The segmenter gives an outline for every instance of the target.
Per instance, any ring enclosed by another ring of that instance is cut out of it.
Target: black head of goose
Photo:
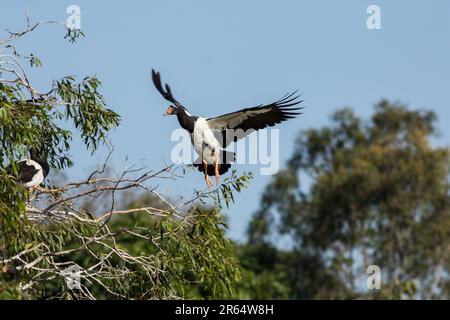
[[[176,115],[181,127],[185,129],[190,133],[193,146],[199,157],[194,163],[200,172],[204,173],[206,183],[210,189],[212,184],[208,176],[215,176],[217,185],[219,184],[220,175],[227,172],[235,158],[235,153],[223,150],[232,143],[247,136],[254,131],[274,125],[295,117],[300,114],[297,110],[303,109],[303,107],[293,107],[303,102],[295,92],[286,95],[279,100],[272,103],[243,109],[216,117],[210,118],[197,117],[190,115],[184,106],[174,98],[169,85],[167,84],[163,87],[159,73],[152,69],[152,79],[156,88],[163,97],[168,101],[172,103],[167,109],[164,115]]]

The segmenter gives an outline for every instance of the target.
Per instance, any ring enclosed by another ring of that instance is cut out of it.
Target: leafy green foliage
[[[152,189],[148,195],[120,205],[125,211],[114,210],[114,201],[123,202],[125,198],[119,197],[115,192],[140,187],[150,173],[142,174],[142,180],[116,180],[101,175],[105,170],[97,170],[88,180],[57,187],[35,201],[35,195],[17,185],[14,176],[16,158],[28,156],[27,147],[34,146],[52,167],[62,169],[72,164],[67,154],[72,140],[73,131],[77,131],[87,149],[93,152],[107,140],[108,131],[119,124],[120,116],[106,107],[103,96],[99,92],[100,81],[95,77],[87,76],[78,83],[75,76],[68,76],[53,82],[50,91],[42,93],[33,88],[19,60],[25,60],[33,67],[42,67],[42,61],[32,54],[27,57],[20,55],[12,45],[4,47],[12,53],[1,57],[11,59],[15,72],[2,69],[9,77],[0,82],[0,251],[0,299],[32,299],[53,298],[66,299],[107,298],[114,299],[207,298],[232,296],[240,274],[233,243],[225,237],[226,224],[218,206],[198,206],[211,200],[211,194],[198,193],[196,202],[192,201],[187,211],[179,211],[166,200],[156,196]],[[238,192],[249,182],[250,174],[239,177],[234,173],[224,186],[222,194],[212,195],[213,204],[224,199],[227,205],[233,198],[232,188]],[[78,289],[69,288],[63,270],[74,266],[79,267],[82,287]],[[112,198],[107,223],[98,222],[97,216],[105,206],[101,199]],[[72,42],[84,34],[79,30],[68,30],[66,37]],[[13,33],[12,40],[25,33]],[[29,25],[28,33],[37,27]],[[12,173],[7,167],[11,164]]]
[[[40,59],[36,56],[32,54],[31,53],[29,60],[31,68],[32,67],[42,67],[43,65]]]
[[[53,224],[50,231],[46,229],[47,242],[55,244],[55,252],[68,252],[60,261],[72,261],[85,270],[95,271],[92,267],[99,264],[98,256],[108,260],[103,269],[103,275],[97,278],[101,281],[83,282],[87,289],[97,298],[106,299],[128,298],[133,299],[211,298],[234,294],[233,289],[240,277],[238,264],[232,250],[233,245],[224,235],[226,225],[221,214],[215,209],[193,208],[183,220],[174,219],[171,215],[156,217],[140,211],[113,217],[108,225],[108,230],[99,230],[95,227],[90,227],[83,224],[71,225],[87,239],[107,237],[109,241],[103,242],[81,243],[79,238],[74,236],[64,225]],[[68,289],[60,278],[47,281],[40,281],[32,296],[39,297],[73,299],[78,297],[77,292]],[[171,210],[154,196],[142,196],[128,203],[125,208],[133,209],[152,206],[150,207]],[[108,258],[111,254],[109,245],[121,251]],[[96,253],[95,255],[87,254],[85,250]]]
[[[241,176],[237,176],[236,172],[237,171],[233,169],[230,177],[226,177],[223,181],[223,183],[220,188],[221,194],[227,208],[229,208],[230,203],[234,203],[234,199],[233,192],[240,192],[244,189],[249,185],[251,179],[253,179],[253,173],[251,172],[248,173],[244,172]],[[215,195],[211,195],[212,198],[218,202],[218,206],[221,207],[221,205],[219,202],[220,198],[216,197]]]
[[[88,148],[94,152],[98,146],[98,142],[106,142],[106,134],[110,128],[118,125],[120,117],[111,110],[106,108],[103,97],[98,91],[98,88],[101,83],[96,77],[87,77],[83,79],[81,83],[75,83],[75,78],[70,76],[56,82],[56,90],[57,94],[65,103],[65,110],[64,115],[66,119],[72,119],[75,128],[81,130],[81,137]]]
[[[120,117],[117,113],[105,107],[104,100],[98,89],[100,82],[96,77],[86,77],[80,83],[76,83],[75,77],[71,76],[55,82],[48,93],[40,93],[31,85],[20,61],[28,58],[31,66],[42,66],[41,60],[32,54],[28,57],[21,56],[14,47],[8,44],[3,49],[7,52],[9,48],[10,53],[2,55],[0,59],[1,64],[0,73],[5,76],[5,80],[0,82],[0,172],[4,173],[0,176],[0,216],[3,232],[7,235],[11,232],[16,233],[18,229],[18,217],[24,210],[24,202],[27,192],[17,186],[14,180],[4,169],[12,163],[15,171],[14,161],[18,158],[28,157],[27,147],[32,146],[46,157],[51,167],[62,169],[72,163],[66,154],[70,147],[72,132],[64,126],[62,120],[72,121],[74,127],[80,131],[81,138],[89,149],[94,152],[100,143],[106,142],[108,131],[119,124]]]
[[[259,245],[248,243],[237,248],[237,253],[241,267],[242,278],[237,287],[235,298],[242,299],[288,299],[291,293],[291,289],[288,282],[289,281],[288,272],[285,262],[289,253],[279,251],[269,244]]]
[[[68,42],[74,43],[81,37],[85,37],[85,33],[79,29],[73,28],[67,28],[66,30],[66,34],[64,37],[64,39],[68,39],[70,41]]]

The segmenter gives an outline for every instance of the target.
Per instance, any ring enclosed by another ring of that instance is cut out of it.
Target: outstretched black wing
[[[160,73],[152,69],[152,79],[154,84],[156,88],[165,99],[171,102],[177,107],[183,107],[182,104],[177,101],[173,96],[171,92],[170,86],[167,84],[165,84],[165,90],[163,87],[161,82]]]
[[[279,100],[267,105],[261,105],[254,107],[244,109],[234,112],[216,117],[207,119],[207,123],[221,143],[223,147],[227,147],[232,142],[242,138],[257,130],[272,126],[292,118],[300,114],[297,110],[303,109],[303,107],[293,107],[304,101],[299,99],[300,96],[295,92],[286,95]]]

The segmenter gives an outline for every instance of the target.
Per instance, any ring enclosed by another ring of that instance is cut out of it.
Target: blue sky
[[[288,91],[299,89],[305,99],[306,111],[301,117],[280,126],[280,159],[282,164],[291,155],[296,134],[301,130],[326,125],[332,112],[339,107],[350,106],[362,117],[370,116],[376,103],[383,98],[403,102],[414,108],[430,108],[438,114],[441,134],[433,143],[450,146],[450,38],[450,1],[443,1],[386,1],[263,1],[259,0],[235,1],[100,1],[25,1],[15,0],[2,7],[0,14],[0,29],[21,30],[25,24],[25,9],[36,20],[67,20],[66,8],[73,3],[80,7],[82,28],[87,36],[73,45],[62,39],[65,32],[61,26],[46,26],[16,43],[24,53],[32,52],[42,59],[45,69],[34,70],[30,77],[38,89],[47,90],[52,80],[69,74],[98,76],[103,82],[102,91],[109,106],[122,115],[122,125],[111,133],[111,138],[115,146],[114,163],[121,168],[127,155],[130,163],[147,163],[155,170],[170,162],[171,134],[178,124],[175,118],[161,117],[167,105],[154,88],[149,77],[152,66],[161,71],[164,81],[169,82],[176,97],[195,115],[212,116],[275,100]],[[251,187],[236,197],[236,202],[227,213],[230,223],[230,237],[241,241],[251,214],[258,208],[259,198],[270,177],[258,175],[258,166],[236,166],[239,172],[252,170],[257,174]],[[66,172],[76,179],[105,158],[105,149],[92,156],[76,142],[72,150],[76,166]],[[160,182],[161,187],[189,196],[192,189],[204,187],[202,176],[192,170],[183,181]],[[381,30],[369,31],[366,26],[366,8],[373,3],[381,8]]]

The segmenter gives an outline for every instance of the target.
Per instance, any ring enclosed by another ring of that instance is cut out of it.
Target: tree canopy
[[[450,280],[448,276],[450,241],[450,203],[449,190],[450,157],[448,147],[435,147],[431,142],[431,137],[437,133],[436,116],[432,111],[414,111],[401,104],[381,100],[370,120],[361,119],[348,107],[333,113],[331,124],[322,128],[306,130],[300,133],[293,153],[285,169],[275,176],[262,197],[261,209],[255,214],[249,229],[249,243],[257,243],[261,251],[255,256],[266,255],[269,247],[274,252],[270,264],[284,267],[291,298],[352,298],[370,295],[377,298],[448,298]],[[382,280],[381,290],[370,291],[365,287],[366,269],[369,265],[377,265],[381,268]],[[271,240],[276,235],[289,236],[293,249],[283,252],[273,248]]]

